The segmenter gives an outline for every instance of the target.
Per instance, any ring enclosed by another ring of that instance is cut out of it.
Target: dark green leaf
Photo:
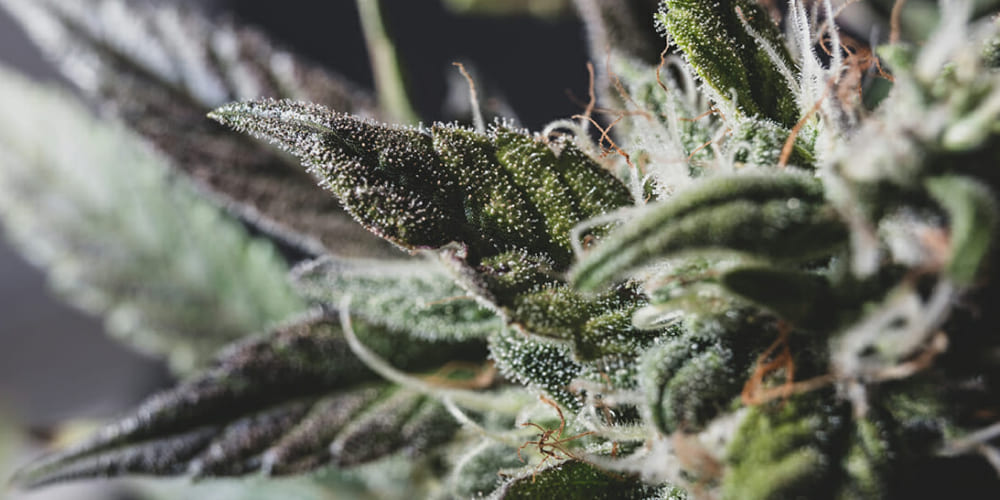
[[[456,424],[440,405],[408,390],[389,387],[352,354],[340,332],[338,321],[318,316],[277,331],[265,337],[233,346],[222,354],[213,368],[144,402],[131,416],[104,428],[83,444],[40,460],[20,472],[15,481],[26,488],[72,479],[137,473],[161,475],[233,476],[264,470],[273,474],[303,472],[331,462],[345,467],[367,462],[401,450],[415,454],[448,439]],[[481,361],[484,355],[481,344],[430,344],[383,329],[354,325],[370,349],[402,369],[420,370],[458,359]]]
[[[813,329],[829,329],[835,327],[833,323],[836,306],[830,283],[825,277],[812,273],[774,268],[760,267],[743,267],[726,272],[721,278],[721,282],[728,290],[762,306],[797,326]]]
[[[498,124],[488,136],[451,126],[437,125],[428,131],[379,123],[327,110],[323,106],[287,101],[264,100],[227,105],[212,112],[211,118],[271,142],[300,157],[305,165],[366,228],[406,249],[438,249],[455,242],[464,245],[470,263],[514,249],[551,258],[558,270],[567,268],[572,257],[569,232],[577,223],[631,203],[627,189],[613,176],[567,141],[557,156],[545,142]]]
[[[767,118],[789,128],[795,125],[799,118],[793,90],[781,71],[794,71],[795,67],[779,30],[765,10],[752,0],[727,0],[720,2],[705,2],[697,0],[666,0],[657,18],[672,39],[681,49],[697,73],[715,91],[715,97],[728,102],[747,116]],[[781,70],[769,57],[760,43],[768,43],[785,67]],[[737,9],[760,38],[752,36],[742,24]]]
[[[658,489],[645,484],[639,480],[604,470],[580,461],[567,461],[543,469],[535,473],[530,473],[505,483],[496,493],[496,497],[504,500],[550,498],[628,499],[644,499],[653,496]]]

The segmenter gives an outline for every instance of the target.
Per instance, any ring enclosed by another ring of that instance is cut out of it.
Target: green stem
[[[379,0],[356,0],[362,28],[368,49],[379,103],[380,107],[386,112],[389,119],[396,122],[413,124],[418,122],[418,116],[411,104],[407,95],[402,71],[393,43],[386,31],[382,16],[381,4]]]

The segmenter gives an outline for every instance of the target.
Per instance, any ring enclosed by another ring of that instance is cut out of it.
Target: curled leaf
[[[840,471],[838,465],[831,457],[842,453],[838,448],[839,441],[848,437],[846,406],[832,401],[821,405],[810,405],[804,401],[818,396],[810,395],[796,397],[779,406],[765,405],[753,407],[741,425],[729,447],[729,469],[723,487],[723,497],[728,498],[753,499],[792,498],[802,495],[811,495],[818,491],[836,491],[835,482]]]
[[[797,173],[774,174],[754,173],[741,175],[713,177],[661,203],[652,206],[644,213],[610,235],[584,258],[571,272],[571,278],[581,290],[592,289],[637,267],[687,251],[702,250],[727,250],[746,253],[780,261],[806,261],[828,254],[846,241],[846,229],[832,209],[824,203],[821,184],[815,178]]]
[[[940,176],[926,180],[925,184],[929,192],[946,211],[950,219],[950,237],[951,253],[948,266],[948,272],[959,284],[970,285],[976,282],[981,276],[981,269],[986,264],[984,260],[990,251],[1000,219],[996,200],[993,194],[985,185],[968,177],[956,176]]]
[[[774,335],[761,326],[757,317],[745,314],[724,314],[700,318],[690,317],[668,337],[645,351],[639,360],[638,381],[654,424],[664,435],[679,430],[686,432],[699,431],[711,420],[727,409],[747,380],[756,355]]]

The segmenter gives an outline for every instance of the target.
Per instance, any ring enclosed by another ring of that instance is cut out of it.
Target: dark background
[[[89,317],[65,305],[46,288],[44,273],[30,266],[8,246],[0,230],[0,412],[13,415],[25,425],[40,429],[68,418],[109,418],[128,409],[151,391],[171,383],[168,374],[158,360],[144,358],[103,335],[100,319]],[[583,107],[567,94],[587,95],[586,48],[582,26],[572,16],[552,21],[524,17],[494,18],[454,15],[435,0],[397,0],[385,2],[385,21],[395,41],[407,75],[414,104],[425,122],[447,118],[442,108],[448,92],[447,79],[457,71],[450,63],[457,60],[474,64],[481,85],[506,98],[524,125],[537,131],[548,121],[578,113]],[[373,86],[354,2],[343,0],[327,2],[292,0],[281,1],[217,1],[200,3],[218,13],[229,13],[270,33],[282,45],[307,56],[369,89]],[[0,8],[0,64],[15,67],[36,78],[50,82],[63,81],[8,15]],[[452,89],[464,98],[465,87]]]

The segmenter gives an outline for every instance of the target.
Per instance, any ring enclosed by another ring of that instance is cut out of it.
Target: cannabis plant
[[[505,118],[483,120],[475,81],[469,79],[472,123],[415,124],[377,1],[357,2],[378,78],[375,96],[272,44],[260,32],[190,10],[121,0],[3,0],[87,98],[115,119],[98,121],[64,94],[4,73],[0,210],[9,233],[76,304],[107,316],[109,330],[169,360],[182,380],[84,441],[25,466],[13,481],[23,489],[83,478],[140,475],[208,477],[309,475],[328,489],[347,484],[382,496],[523,498],[880,498],[935,491],[998,494],[995,468],[1000,470],[1000,338],[995,333],[997,200],[1000,133],[1000,31],[992,2],[868,3],[875,24],[889,31],[889,43],[872,48],[842,26],[835,1],[576,1],[591,40],[591,100],[581,112],[534,133]]]

